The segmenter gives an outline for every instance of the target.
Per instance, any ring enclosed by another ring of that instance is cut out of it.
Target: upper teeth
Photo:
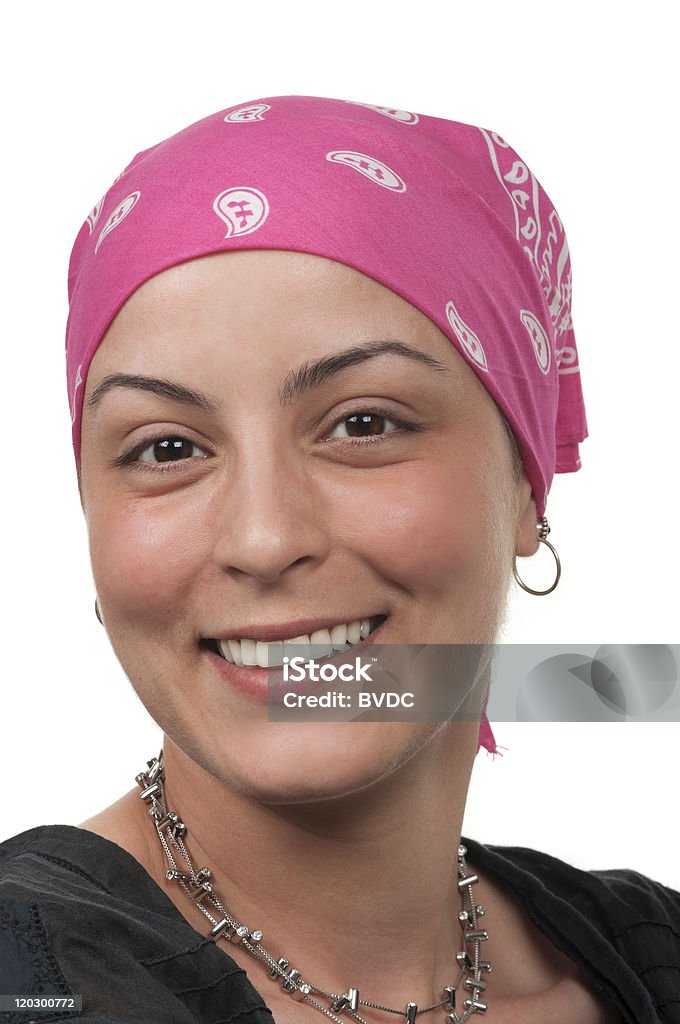
[[[244,638],[217,641],[219,649],[225,659],[239,666],[258,666],[264,668],[282,665],[285,655],[282,645],[291,644],[309,648],[308,652],[304,650],[296,650],[295,656],[301,655],[307,659],[327,656],[338,650],[346,650],[369,635],[370,631],[370,617],[318,630],[311,633],[292,638],[278,640],[271,643]]]

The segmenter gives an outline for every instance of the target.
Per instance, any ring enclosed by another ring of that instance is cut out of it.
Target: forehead
[[[203,385],[209,376],[233,374],[237,367],[253,373],[266,373],[280,380],[294,366],[355,346],[386,339],[400,340],[447,365],[457,390],[481,394],[483,402],[491,400],[476,375],[446,336],[424,313],[386,286],[346,264],[307,253],[273,250],[241,250],[214,254],[177,265],[148,279],[129,297],[108,328],[92,360],[85,389],[88,397],[101,378],[112,373],[162,375]]]
[[[174,266],[148,279],[127,300],[112,322],[109,333],[119,333],[128,324],[155,326],[179,315],[196,317],[230,313],[230,319],[261,319],[261,313],[279,310],[290,320],[311,319],[321,321],[333,313],[346,317],[370,319],[372,315],[389,315],[403,322],[411,322],[423,331],[436,331],[435,325],[419,310],[386,286],[350,266],[327,258],[305,253],[274,250],[242,250],[212,254]]]

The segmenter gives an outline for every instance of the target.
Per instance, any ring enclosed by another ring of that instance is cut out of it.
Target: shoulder
[[[602,926],[615,937],[641,924],[654,922],[680,934],[680,892],[662,882],[631,868],[586,869],[577,867],[546,852],[523,847],[488,846],[488,850],[521,869],[534,891],[544,887],[553,893],[574,903],[593,920],[601,922]]]
[[[143,867],[128,851],[112,841],[90,831],[76,826],[57,824],[38,826],[11,837],[0,844],[0,907],[5,900],[11,903],[39,904],[43,915],[51,921],[71,921],[79,923],[121,915],[134,918],[138,910],[140,916],[149,915],[155,921],[163,916],[172,904]]]
[[[16,835],[0,843],[0,991],[9,994],[69,994],[68,986],[50,950],[37,900],[39,873],[27,869],[25,856],[42,832],[44,825]]]
[[[99,835],[72,825],[40,826],[0,843],[0,992],[20,994],[81,994],[86,1017],[77,1016],[79,1020],[149,1020],[149,1006],[153,1006],[153,1020],[222,1020],[247,1014],[251,1024],[271,1024],[271,1014],[241,968],[212,939],[195,931],[143,867],[126,849]]]
[[[39,825],[0,842],[0,992],[19,994],[69,995],[72,991],[65,977],[73,977],[75,969],[87,965],[92,958],[88,952],[90,930],[101,938],[128,909],[125,898],[125,871],[130,869],[129,856],[115,845],[72,825]],[[77,949],[82,963],[76,963],[71,949]],[[133,935],[135,922],[131,920],[130,927]]]
[[[122,852],[115,845],[92,842],[99,837],[73,826],[59,824],[37,826],[9,838],[0,843],[0,900],[8,898],[35,900],[38,893],[43,904],[60,903],[81,895],[84,889],[99,890],[103,888],[101,879],[103,866],[108,862],[113,863]]]
[[[680,892],[663,882],[630,868],[585,869],[577,867],[549,853],[524,847],[491,846],[464,839],[476,863],[501,875],[511,884],[534,920],[555,939],[566,940],[573,955],[599,966],[607,975],[606,985],[615,975],[621,988],[635,996],[635,988],[643,987],[659,1020],[680,1022]]]
[[[50,950],[46,937],[42,919],[38,906],[25,899],[0,894],[0,991],[10,994],[29,994],[38,993],[69,994],[68,986]]]
[[[561,894],[583,917],[593,923],[606,943],[609,962],[616,955],[624,962],[648,994],[659,1021],[680,1023],[680,892],[658,880],[630,868],[595,869],[585,870],[557,862],[551,857],[549,876],[553,881],[559,880]]]

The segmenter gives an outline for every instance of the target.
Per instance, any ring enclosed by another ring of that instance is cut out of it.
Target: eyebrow
[[[296,369],[289,372],[279,392],[279,399],[282,406],[292,404],[306,392],[324,383],[347,368],[383,354],[396,354],[419,362],[439,372],[449,372],[449,367],[427,353],[396,340],[378,340],[365,345],[357,345],[312,362],[306,362]],[[187,406],[211,413],[219,413],[224,406],[218,399],[168,379],[120,373],[114,373],[103,378],[94,389],[87,403],[88,410],[94,410],[106,393],[116,388],[139,389]]]

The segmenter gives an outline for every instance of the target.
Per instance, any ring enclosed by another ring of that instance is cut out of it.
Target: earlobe
[[[513,574],[516,581],[524,590],[533,595],[538,596],[545,596],[553,592],[559,582],[561,575],[561,563],[557,552],[547,537],[551,530],[546,516],[542,516],[536,523],[538,543],[547,546],[551,552],[555,560],[556,566],[556,576],[551,586],[546,589],[541,590],[537,590],[528,586],[521,578],[518,574],[516,564],[517,556],[516,554],[513,563]]]
[[[536,505],[533,495],[531,484],[525,474],[523,473],[520,485],[519,513],[515,552],[517,556],[526,557],[535,554],[540,544],[537,531],[537,525],[538,519]]]

